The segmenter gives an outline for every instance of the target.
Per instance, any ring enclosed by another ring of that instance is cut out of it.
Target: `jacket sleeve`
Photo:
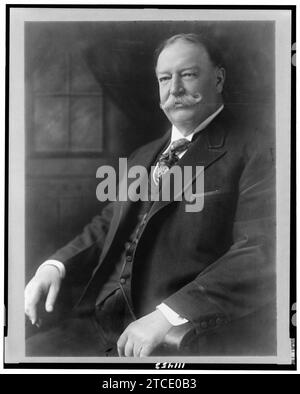
[[[207,321],[216,320],[221,325],[240,318],[258,310],[276,298],[275,257],[275,171],[273,162],[272,151],[269,147],[258,152],[254,150],[247,161],[240,177],[238,199],[233,228],[233,244],[226,253],[204,270],[193,280],[163,301],[167,305],[189,321],[197,328],[199,324],[205,322],[201,327],[207,327]]]

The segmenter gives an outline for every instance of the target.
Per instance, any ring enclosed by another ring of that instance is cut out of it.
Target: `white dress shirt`
[[[184,136],[173,124],[172,129],[171,136],[171,140],[168,146],[163,153],[165,153],[173,142],[182,138],[186,138],[187,140],[192,141],[193,136],[197,133],[201,131],[223,110],[224,106],[223,103],[217,110],[202,122],[195,128],[193,132],[186,136]],[[179,153],[179,159],[183,156],[186,151],[184,151]]]
[[[194,135],[202,130],[221,112],[225,105],[221,105],[214,113],[207,118],[191,133],[187,136],[184,136],[173,124],[172,128],[171,139],[170,143],[163,153],[165,153],[173,142],[182,138],[185,138],[191,141]],[[187,322],[188,320],[182,317],[173,310],[163,303],[162,303],[155,308],[161,311],[166,318],[173,326],[177,326]],[[51,265],[57,268],[59,272],[61,279],[65,278],[66,271],[63,263],[59,261],[55,260],[47,260],[41,264],[37,270],[37,273],[44,265]],[[178,154],[180,159],[186,152],[186,150]]]

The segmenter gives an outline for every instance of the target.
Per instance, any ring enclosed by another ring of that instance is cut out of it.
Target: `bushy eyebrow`
[[[182,71],[179,72],[190,71],[199,71],[200,67],[199,69],[199,66],[194,66],[190,67],[186,67],[180,70]]]
[[[199,71],[200,67],[196,65],[192,65],[192,66],[185,67],[179,70],[180,73],[187,71],[192,71],[190,70]],[[172,72],[168,71],[160,71],[156,70],[156,75],[166,74],[170,74]]]

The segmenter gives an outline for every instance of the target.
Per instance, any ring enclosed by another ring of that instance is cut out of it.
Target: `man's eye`
[[[186,72],[182,74],[182,77],[186,79],[196,78],[197,77],[197,73],[191,72]]]
[[[160,77],[159,80],[160,83],[164,83],[168,81],[169,79],[170,81],[170,77],[164,76],[166,77]]]

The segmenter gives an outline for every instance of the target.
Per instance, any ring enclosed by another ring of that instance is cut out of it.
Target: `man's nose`
[[[170,89],[170,94],[171,94],[175,96],[182,95],[184,92],[184,88],[182,84],[182,82],[179,76],[175,75],[172,77]]]

